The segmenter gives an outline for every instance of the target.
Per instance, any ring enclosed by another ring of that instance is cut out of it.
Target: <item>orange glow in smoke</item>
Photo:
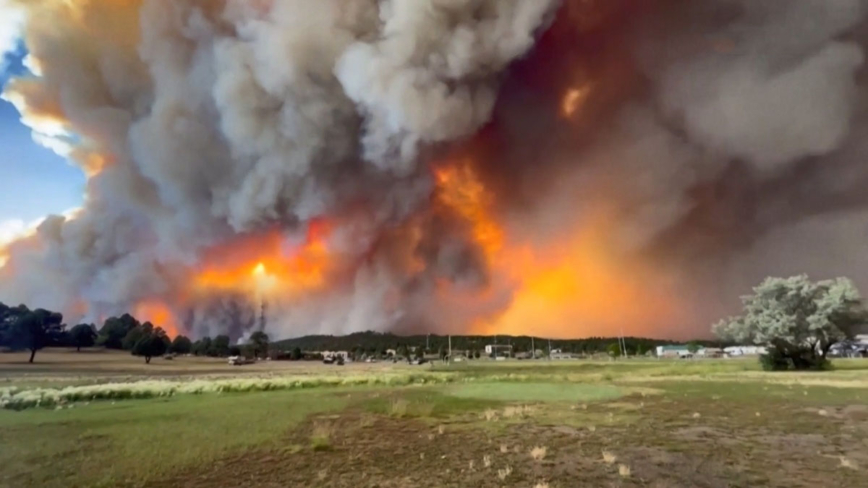
[[[563,97],[561,105],[561,112],[563,117],[569,119],[575,115],[587,99],[590,93],[590,86],[586,85],[578,88],[570,88]]]
[[[193,279],[193,293],[219,290],[249,292],[253,294],[261,294],[279,291],[291,294],[324,286],[329,263],[329,257],[326,241],[331,227],[323,221],[316,221],[310,224],[305,241],[299,246],[293,248],[282,233],[275,231],[248,236],[211,250],[204,260],[204,264]]]
[[[171,310],[164,304],[159,301],[152,300],[140,303],[136,306],[133,312],[133,316],[142,323],[147,322],[151,322],[156,327],[162,328],[171,339],[178,335],[179,325],[176,318]]]
[[[663,290],[654,290],[646,280],[648,273],[640,264],[619,259],[608,244],[608,222],[603,212],[593,218],[586,218],[581,226],[566,221],[563,236],[549,243],[533,245],[521,234],[512,238],[495,217],[493,197],[479,180],[469,160],[439,168],[435,173],[440,201],[470,224],[473,237],[486,256],[494,286],[505,284],[513,289],[511,302],[505,309],[493,316],[480,318],[472,327],[472,334],[533,334],[557,337],[575,337],[595,334],[610,335],[618,332],[612,328],[628,324],[631,333],[653,332],[653,321],[672,316],[674,311]]]
[[[503,249],[505,236],[503,231],[497,223],[490,218],[489,213],[493,201],[491,196],[486,190],[471,167],[471,162],[466,160],[460,163],[439,168],[434,172],[437,183],[439,200],[448,207],[452,209],[471,224],[473,237],[482,249],[488,261],[492,262],[499,252]]]

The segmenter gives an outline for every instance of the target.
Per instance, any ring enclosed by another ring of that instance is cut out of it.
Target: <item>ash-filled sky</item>
[[[738,298],[767,275],[848,276],[868,288],[868,218],[864,55],[868,41],[867,0],[212,0],[0,0],[0,49],[4,50],[4,98],[13,104],[0,106],[1,232],[21,236],[1,249],[0,300],[61,310],[69,321],[95,321],[128,310],[175,333],[246,336],[263,322],[274,337],[373,330],[533,334],[562,337],[625,334],[679,338],[708,336],[710,323],[738,310]]]

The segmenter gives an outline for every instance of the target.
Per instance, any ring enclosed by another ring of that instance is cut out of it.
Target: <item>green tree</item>
[[[221,357],[225,357],[229,356],[230,340],[229,336],[225,335],[218,335],[211,342],[210,348],[208,354],[212,356]]]
[[[191,341],[188,337],[182,335],[178,335],[172,342],[170,347],[170,351],[176,354],[188,354],[192,351],[193,345]]]
[[[744,315],[723,320],[713,326],[713,331],[724,340],[767,346],[770,350],[768,356],[760,359],[766,369],[821,369],[827,367],[826,355],[833,344],[853,337],[857,329],[868,321],[868,317],[859,292],[848,278],[811,282],[805,274],[788,278],[768,278],[755,288],[753,294],[743,298]]]
[[[228,349],[228,356],[242,356],[242,352],[240,347],[236,346],[230,346]]]
[[[687,343],[687,348],[688,350],[691,354],[695,354],[700,350],[701,346],[698,342],[694,341],[692,341]]]
[[[192,349],[193,353],[197,356],[207,356],[210,354],[212,346],[212,338],[206,336],[201,339],[195,342]]]
[[[70,337],[73,344],[79,352],[82,347],[91,347],[95,344],[95,340],[97,336],[94,326],[91,324],[79,324],[70,329]]]
[[[302,352],[300,348],[298,347],[294,347],[296,348],[293,348],[290,354],[290,360],[297,361],[302,359]]]
[[[142,327],[142,333],[132,348],[132,355],[144,357],[146,364],[150,363],[152,357],[165,354],[171,342],[163,329],[159,328],[146,328]]]
[[[253,353],[255,357],[263,357],[267,356],[269,344],[269,336],[265,332],[261,331],[255,331],[250,337],[250,343],[253,348]]]
[[[131,351],[139,340],[154,331],[154,325],[147,321],[146,323],[136,326],[128,332],[121,342],[123,349]]]
[[[123,344],[123,340],[130,331],[141,324],[129,314],[125,314],[120,317],[110,317],[105,321],[103,326],[100,330],[96,343],[110,349],[124,349]]]
[[[607,352],[611,357],[616,358],[621,356],[622,352],[620,347],[618,343],[611,343],[607,348]]]
[[[51,341],[53,336],[63,332],[62,314],[42,309],[32,311],[18,315],[16,320],[11,329],[11,342],[13,347],[26,349],[32,351],[28,363],[33,363],[37,351],[47,346]]]
[[[415,359],[420,359],[424,358],[424,348],[422,347],[416,347],[414,357],[415,355]]]

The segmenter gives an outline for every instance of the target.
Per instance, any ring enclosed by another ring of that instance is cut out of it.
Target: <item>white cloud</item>
[[[26,236],[34,232],[39,225],[46,219],[42,217],[28,223],[22,219],[14,219],[0,220],[0,248],[16,240]],[[79,206],[65,210],[59,214],[69,219],[75,218],[81,209]]]
[[[0,61],[6,53],[16,50],[22,32],[24,21],[24,12],[18,7],[13,5],[10,0],[0,0]]]
[[[10,220],[0,221],[0,247],[5,245],[27,234],[27,233],[30,228],[26,222],[20,219],[12,219]]]

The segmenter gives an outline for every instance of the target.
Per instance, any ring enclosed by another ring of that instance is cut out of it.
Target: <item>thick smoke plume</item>
[[[868,37],[868,2],[861,0],[538,0],[231,0],[211,1],[5,0],[0,7],[17,11],[34,75],[9,82],[4,96],[17,105],[36,140],[64,154],[90,175],[83,208],[73,216],[48,218],[32,235],[9,246],[0,282],[0,300],[53,308],[92,321],[127,309],[194,335],[229,332],[237,338],[263,323],[277,336],[370,329],[532,333],[565,336],[614,333],[683,336],[705,333],[710,322],[737,307],[737,296],[767,274],[851,275],[858,283],[868,266],[863,242],[868,225],[868,166],[861,160],[866,133],[864,52]]]

